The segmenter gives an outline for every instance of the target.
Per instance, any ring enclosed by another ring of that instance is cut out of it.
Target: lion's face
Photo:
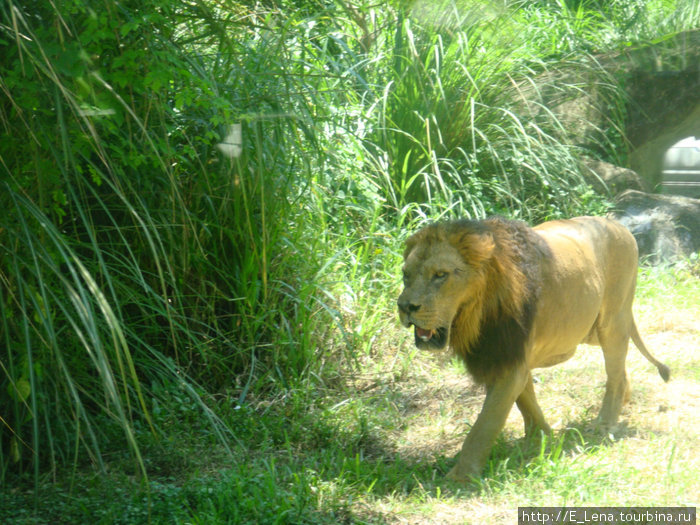
[[[431,242],[418,242],[408,246],[404,258],[403,275],[404,289],[398,300],[399,315],[402,324],[407,327],[414,326],[415,345],[421,349],[442,349],[449,343],[452,324],[461,306],[468,298],[470,278],[474,272],[456,248],[446,240],[435,240]]]

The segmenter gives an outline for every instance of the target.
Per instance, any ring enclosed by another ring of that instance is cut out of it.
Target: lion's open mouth
[[[445,327],[429,330],[424,329],[414,325],[415,345],[420,349],[441,349],[445,347],[447,343],[447,335],[448,331]]]

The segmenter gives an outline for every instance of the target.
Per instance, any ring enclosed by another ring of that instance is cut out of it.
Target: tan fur
[[[399,311],[402,323],[407,326],[415,325],[416,344],[427,349],[448,345],[469,364],[475,348],[480,352],[485,323],[490,320],[492,332],[498,333],[501,318],[531,319],[522,338],[521,358],[475,378],[485,383],[487,393],[482,410],[465,440],[455,466],[448,475],[453,480],[464,480],[481,474],[493,443],[514,403],[521,409],[527,433],[550,430],[536,401],[530,369],[559,363],[571,357],[579,343],[590,342],[602,346],[608,379],[599,421],[608,430],[616,424],[622,405],[629,396],[629,383],[625,369],[626,353],[630,336],[644,356],[654,363],[665,380],[669,377],[669,369],[652,357],[641,341],[632,314],[637,268],[637,245],[631,234],[615,221],[599,218],[584,217],[569,220],[549,222],[527,231],[526,237],[513,235],[512,222],[500,220],[432,225],[420,231],[407,241],[404,269],[405,287],[399,299]],[[533,313],[529,318],[523,315],[529,304]]]

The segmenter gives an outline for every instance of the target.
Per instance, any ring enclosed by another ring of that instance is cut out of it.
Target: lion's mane
[[[478,382],[489,383],[504,370],[525,359],[525,345],[530,334],[542,285],[540,259],[551,256],[545,242],[524,222],[497,218],[492,218],[484,221],[460,220],[432,225],[421,232],[421,238],[412,239],[406,250],[419,241],[431,242],[431,238],[444,238],[457,248],[465,262],[474,270],[475,292],[460,308],[453,322],[450,342],[456,354],[463,359],[470,373]]]

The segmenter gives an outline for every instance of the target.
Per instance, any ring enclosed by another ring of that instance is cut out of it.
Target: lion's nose
[[[398,299],[398,305],[399,309],[404,312],[409,314],[414,313],[420,309],[420,305],[414,304],[407,300],[403,299]]]

